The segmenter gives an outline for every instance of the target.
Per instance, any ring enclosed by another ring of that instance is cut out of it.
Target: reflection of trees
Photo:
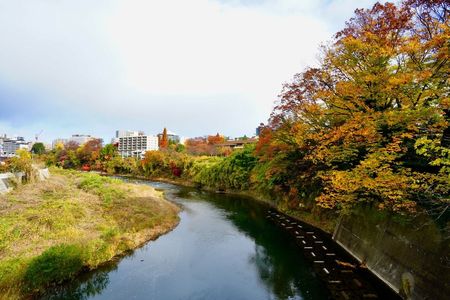
[[[324,286],[315,276],[310,265],[306,263],[300,250],[293,240],[285,233],[266,219],[267,207],[263,204],[246,197],[202,192],[183,188],[176,196],[185,198],[202,199],[214,204],[218,208],[226,212],[226,216],[236,227],[239,231],[248,236],[255,242],[255,253],[250,259],[259,274],[260,279],[275,296],[278,299],[326,299],[328,295]]]
[[[41,299],[50,300],[56,300],[60,299],[69,300],[84,300],[99,294],[108,286],[109,282],[109,272],[116,269],[117,267],[114,263],[109,265],[101,268],[91,273],[86,274],[67,284],[62,286],[57,287],[47,292]]]
[[[265,251],[264,247],[256,245],[255,248],[255,255],[250,258],[256,267],[259,274],[260,278],[272,291],[277,297],[277,299],[303,299],[300,295],[304,294],[296,283],[294,276],[285,271],[287,270],[281,266],[274,265],[270,258]]]

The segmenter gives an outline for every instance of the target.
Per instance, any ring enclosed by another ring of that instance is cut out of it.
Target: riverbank
[[[116,174],[116,176],[133,179],[157,181],[167,183],[188,187],[196,188],[210,192],[218,192],[232,195],[243,196],[251,198],[255,201],[266,203],[275,209],[293,218],[311,225],[318,228],[331,235],[334,231],[338,221],[338,216],[325,218],[318,214],[304,210],[297,210],[291,209],[284,203],[277,203],[269,198],[269,197],[255,190],[223,190],[217,191],[216,189],[206,186],[199,185],[192,181],[184,178],[151,177],[139,176],[124,174]],[[110,176],[110,175],[102,172],[102,175]]]
[[[329,299],[326,288],[313,272],[312,268],[300,253],[294,242],[266,218],[268,206],[249,199],[232,195],[206,192],[171,184],[143,181],[135,181],[139,184],[152,186],[164,192],[167,198],[182,206],[183,210],[180,214],[180,223],[174,230],[153,242],[142,247],[121,259],[95,271],[78,277],[67,284],[47,291],[42,299],[214,299]]]
[[[37,294],[50,285],[69,279],[82,271],[92,269],[169,231],[177,225],[179,208],[163,198],[161,193],[148,186],[132,184],[94,174],[51,168],[51,179],[44,182],[27,184],[19,187],[9,194],[0,196],[0,299],[20,299],[32,294]]]
[[[448,289],[448,280],[439,280],[445,274],[445,265],[442,264],[448,251],[448,241],[445,237],[446,229],[441,227],[424,211],[413,216],[409,215],[397,215],[368,206],[362,207],[350,214],[343,215],[339,222],[339,226],[335,229],[337,218],[324,218],[311,212],[290,209],[282,202],[278,204],[259,195],[256,191],[250,190],[244,191],[222,190],[218,191],[204,186],[197,186],[191,181],[184,179],[169,179],[158,177],[149,180],[165,182],[192,187],[196,187],[206,191],[249,197],[256,201],[267,203],[288,221],[300,223],[311,232],[315,232],[317,237],[328,243],[324,252],[322,243],[309,245],[300,244],[306,258],[327,262],[328,266],[324,270],[322,265],[316,272],[327,284],[330,277],[333,282],[345,282],[346,288],[356,291],[360,296],[378,294],[384,299],[398,299],[400,295],[414,299],[430,298],[439,299],[448,294],[440,292]],[[342,286],[333,284],[330,289],[338,298],[345,294]],[[363,280],[346,275],[342,278],[336,275],[352,271],[352,276],[361,276]],[[300,231],[292,229],[287,231],[295,234],[296,242],[301,242],[297,237],[302,235]],[[334,256],[328,256],[327,253],[339,254],[339,260],[343,265],[338,264]],[[283,228],[294,228],[286,223]],[[343,266],[352,270],[341,270]],[[148,180],[149,178],[141,177],[141,179]]]

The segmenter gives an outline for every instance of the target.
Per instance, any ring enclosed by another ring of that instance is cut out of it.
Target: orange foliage
[[[333,43],[324,47],[320,66],[295,75],[293,80],[285,85],[271,117],[268,129],[262,133],[256,149],[261,161],[268,162],[268,168],[264,170],[267,180],[288,193],[294,188],[299,194],[320,188],[321,192],[316,199],[318,205],[329,208],[348,208],[362,201],[378,203],[380,208],[413,211],[417,203],[428,201],[440,201],[449,195],[441,178],[446,178],[450,187],[448,168],[431,162],[446,160],[443,156],[433,161],[415,149],[416,142],[424,136],[431,140],[427,145],[450,143],[448,82],[449,64],[448,42],[450,38],[448,1],[407,0],[398,5],[377,3],[370,9],[356,9],[355,16],[346,23],[346,27],[337,33]]]
[[[186,150],[188,153],[196,155],[215,155],[222,154],[227,155],[217,146],[225,142],[225,138],[218,133],[215,135],[210,135],[206,137],[201,137],[189,139],[185,142]]]
[[[165,128],[164,128],[162,136],[159,140],[159,148],[161,149],[165,149],[169,146],[169,142],[167,133],[167,129]]]
[[[207,137],[207,141],[209,145],[214,145],[219,144],[224,142],[225,140],[224,136],[219,135],[219,133],[218,133],[214,136],[209,136]]]

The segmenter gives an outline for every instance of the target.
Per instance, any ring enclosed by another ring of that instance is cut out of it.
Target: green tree
[[[106,144],[100,151],[100,158],[102,161],[106,161],[110,160],[115,157],[118,156],[118,150],[116,146],[112,144]]]
[[[244,149],[240,149],[233,152],[227,157],[216,157],[206,160],[200,160],[194,163],[193,169],[191,173],[194,173],[194,181],[199,184],[209,187],[230,189],[237,190],[244,190],[250,188],[250,179],[251,173],[257,163],[257,159],[254,154],[254,145],[246,145]]]
[[[45,147],[43,143],[39,142],[35,143],[34,143],[32,147],[31,152],[34,154],[40,155],[44,153],[45,153]]]
[[[178,143],[175,148],[175,151],[180,153],[184,153],[186,149],[185,145]]]

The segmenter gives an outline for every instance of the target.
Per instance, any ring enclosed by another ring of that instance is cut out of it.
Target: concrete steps
[[[362,271],[357,261],[346,255],[332,239],[323,232],[306,223],[301,222],[275,210],[271,209],[267,212],[266,218],[286,231],[295,241],[299,248],[300,252],[306,259],[312,263],[313,268],[318,276],[327,286],[333,299],[382,299],[377,291],[369,281],[361,275]]]

